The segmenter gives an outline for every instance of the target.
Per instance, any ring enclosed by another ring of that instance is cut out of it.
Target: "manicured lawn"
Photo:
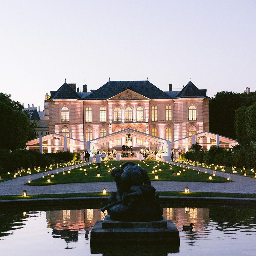
[[[109,182],[113,181],[113,177],[111,175],[111,170],[115,167],[119,166],[126,161],[110,161],[106,162],[102,162],[101,167],[101,171],[98,169],[96,164],[92,164],[79,168],[72,169],[70,166],[69,171],[61,171],[53,176],[45,174],[44,177],[32,181],[29,185],[43,186],[48,185],[61,184],[74,183],[97,182]],[[210,174],[206,173],[199,173],[195,170],[192,170],[169,164],[164,162],[150,161],[132,161],[146,169],[151,180],[166,181],[176,181],[207,182],[228,182],[227,179],[218,176],[212,177],[212,180],[209,179]],[[157,180],[156,174],[159,178]]]

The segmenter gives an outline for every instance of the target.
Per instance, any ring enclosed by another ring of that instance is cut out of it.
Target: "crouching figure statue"
[[[151,183],[146,170],[140,166],[136,165],[132,162],[125,162],[120,168],[116,168],[112,170],[111,174],[114,178],[117,187],[117,191],[112,193],[109,199],[109,204],[100,209],[103,211],[107,210],[109,215],[112,220],[125,221],[131,221],[135,222],[142,221],[153,221],[162,220],[162,215],[163,211],[160,205],[158,196],[155,195],[155,188],[151,186]]]

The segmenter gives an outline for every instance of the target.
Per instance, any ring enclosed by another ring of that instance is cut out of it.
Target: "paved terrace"
[[[114,182],[102,182],[86,183],[64,184],[57,185],[39,186],[31,186],[25,185],[29,179],[33,180],[42,177],[42,172],[37,174],[31,175],[10,180],[0,183],[0,195],[21,195],[23,190],[27,190],[29,195],[46,194],[80,193],[95,192],[102,192],[102,188],[106,188],[108,192],[116,191],[116,186]],[[256,193],[256,179],[237,175],[233,174],[230,174],[230,177],[233,182],[219,183],[193,182],[184,182],[162,181],[153,181],[152,184],[156,189],[158,191],[184,191],[184,187],[189,187],[191,192],[212,192],[235,193],[242,193],[247,194],[252,193]],[[215,175],[226,177],[227,174],[222,172],[217,171]],[[57,169],[49,172],[51,174],[56,173]],[[204,168],[200,168],[201,173],[205,171]],[[212,171],[208,169],[208,173],[212,174]],[[59,171],[63,171],[62,167]],[[65,170],[71,167],[66,167]]]

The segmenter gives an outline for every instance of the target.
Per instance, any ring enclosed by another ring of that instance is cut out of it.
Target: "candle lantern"
[[[187,186],[184,191],[185,193],[189,193],[189,188]]]

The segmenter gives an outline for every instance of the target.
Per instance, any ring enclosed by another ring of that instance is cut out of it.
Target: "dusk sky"
[[[250,87],[252,92],[256,90],[256,0],[155,0],[157,1],[136,0],[90,0],[0,0],[0,32],[1,36],[0,45],[0,92],[11,94],[12,99],[25,104],[33,104],[42,108],[45,94],[58,89],[63,84],[66,77],[68,83],[76,83],[80,89],[85,82],[88,86],[88,90],[99,88],[110,79],[114,81],[129,80],[148,80],[164,91],[168,90],[168,84],[172,82],[174,90],[180,90],[190,79],[199,89],[207,89],[209,97],[213,97],[218,91],[226,91],[243,92],[246,87]]]

